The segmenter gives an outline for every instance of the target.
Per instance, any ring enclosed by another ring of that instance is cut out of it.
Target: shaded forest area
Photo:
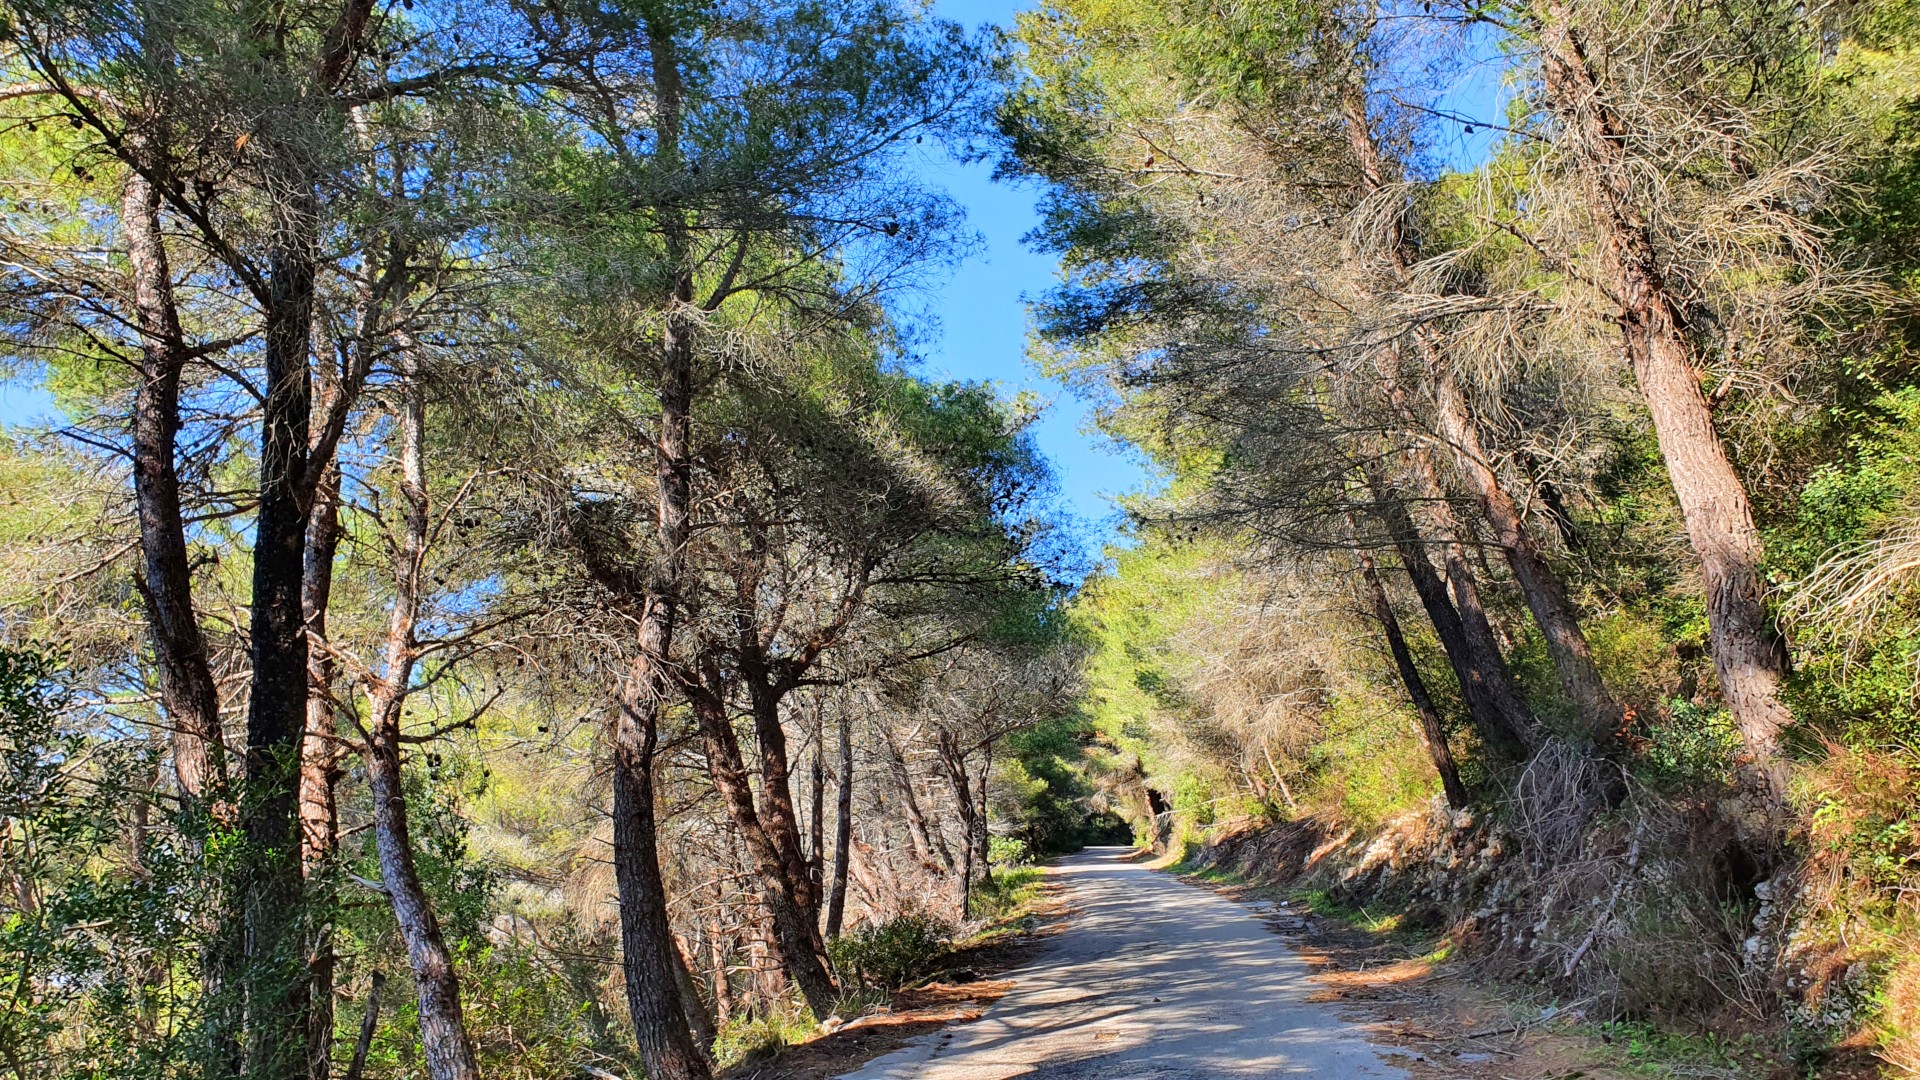
[[[1920,369],[1913,360],[1920,15],[1909,3],[1053,0],[982,36],[897,2],[13,0],[4,7],[0,303],[6,374],[51,393],[61,426],[0,445],[0,1070],[29,1078],[702,1077],[887,998],[951,945],[1013,910],[1030,860],[1110,837],[1307,864],[1339,899],[1395,904],[1453,932],[1460,952],[1607,1016],[1760,1036],[1789,1073],[1844,1059],[1920,1071]],[[1104,567],[1078,567],[1026,399],[920,374],[913,298],[975,246],[959,206],[923,180],[922,154],[987,159],[1038,190],[1061,284],[1033,304],[1036,357],[1101,404],[1100,425],[1159,469]]]

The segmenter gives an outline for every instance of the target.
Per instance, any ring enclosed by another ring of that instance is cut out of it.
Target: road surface
[[[1311,1002],[1310,968],[1245,906],[1127,861],[1128,848],[1094,848],[1057,864],[1051,875],[1066,888],[1068,924],[1036,962],[1007,976],[1018,984],[977,1022],[935,1033],[846,1075],[842,1080],[1211,1080],[1217,1078],[1402,1078],[1407,1073],[1382,1061],[1379,1049],[1328,1005]]]

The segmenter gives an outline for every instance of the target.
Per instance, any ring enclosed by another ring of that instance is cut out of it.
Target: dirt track
[[[1262,924],[1249,908],[1125,860],[1127,848],[1094,848],[1060,863],[1053,872],[1072,911],[1067,927],[1036,962],[1008,975],[1017,985],[978,1022],[927,1036],[846,1076],[846,1080],[999,1080],[1016,1076],[1050,1080],[1191,1080],[1274,1077],[1379,1078],[1407,1076],[1380,1058],[1384,1051],[1330,1005],[1315,1002],[1310,966]]]

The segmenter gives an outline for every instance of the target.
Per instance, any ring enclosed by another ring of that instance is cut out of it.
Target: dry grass
[[[1879,1025],[1881,1030],[1879,1057],[1902,1075],[1920,1076],[1920,934],[1907,935],[1900,951],[1905,957],[1888,976],[1882,992],[1883,1002]]]

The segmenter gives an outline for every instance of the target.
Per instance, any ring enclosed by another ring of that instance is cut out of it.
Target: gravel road
[[[848,1074],[841,1080],[998,1080],[1015,1077],[1055,1080],[1197,1080],[1280,1077],[1397,1078],[1407,1073],[1382,1061],[1381,1051],[1329,1005],[1311,1002],[1310,968],[1247,907],[1125,860],[1127,848],[1095,848],[1060,862],[1050,874],[1067,889],[1068,924],[1036,962],[1007,976],[1018,985],[973,1024],[943,1030]]]

